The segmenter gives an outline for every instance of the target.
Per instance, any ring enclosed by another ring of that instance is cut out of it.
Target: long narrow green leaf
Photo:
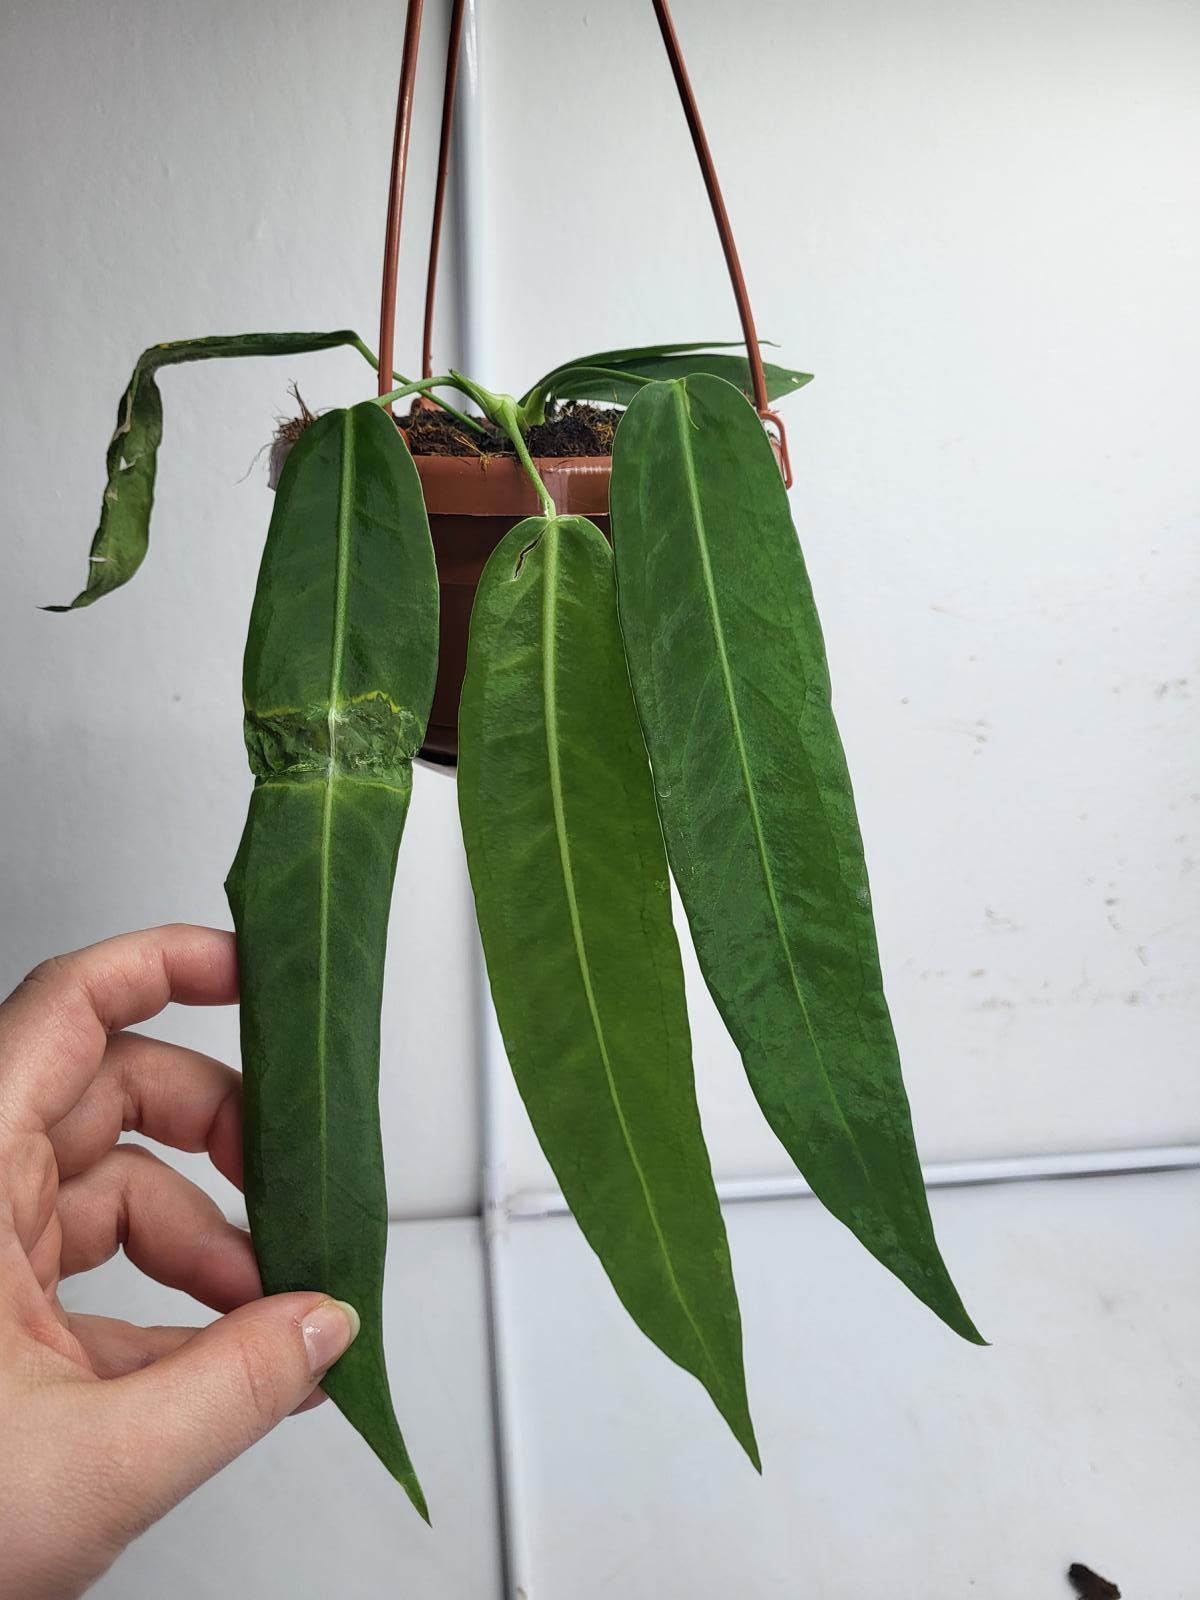
[[[547,388],[559,374],[570,369],[585,367],[609,369],[624,369],[627,363],[695,352],[744,348],[743,340],[674,342],[608,350],[576,358],[560,363],[542,378],[522,398],[523,403],[536,388]],[[771,341],[759,341],[769,345]]]
[[[382,1290],[388,1219],[378,1113],[379,1029],[387,923],[396,858],[411,793],[411,761],[424,735],[436,674],[438,590],[429,531],[416,469],[391,419],[370,403],[324,416],[297,442],[281,478],[259,577],[245,659],[246,742],[256,782],[243,838],[227,886],[238,934],[245,1099],[245,1188],[252,1233],[266,1292],[317,1288],[354,1305],[363,1321],[361,1335],[323,1381],[327,1391],[426,1515],[425,1503],[391,1406],[382,1342]]]
[[[646,382],[673,379],[703,372],[722,377],[749,392],[752,381],[746,356],[717,353],[730,345],[703,343],[640,347],[599,353],[559,365],[522,398],[525,404],[537,390],[544,400],[584,400],[627,405]],[[764,369],[769,397],[773,402],[812,381],[812,375],[765,362]]]
[[[125,584],[136,573],[147,552],[159,445],[163,429],[162,402],[155,375],[160,368],[176,364],[217,358],[292,355],[347,345],[364,348],[352,329],[327,333],[259,333],[173,341],[149,347],[139,359],[119,405],[116,427],[107,451],[107,479],[98,526],[92,542],[87,584],[69,605],[50,605],[43,609],[60,612],[84,607]]]
[[[554,378],[548,393],[558,400],[589,400],[628,404],[648,381],[676,379],[697,374],[707,374],[726,379],[748,394],[751,387],[749,364],[744,356],[703,354],[629,362],[624,368],[574,367],[566,369]],[[764,367],[768,396],[772,402],[793,392],[812,380],[812,374],[794,372],[765,362]]]
[[[459,806],[491,985],[512,1069],[538,1136],[575,1216],[634,1321],[668,1356],[700,1379],[753,1461],[759,1462],[745,1394],[740,1322],[726,1239],[697,1111],[680,959],[671,919],[667,868],[646,757],[632,702],[617,623],[611,552],[596,526],[577,517],[523,522],[504,539],[487,564],[476,599],[460,718]]]
[[[979,1340],[937,1251],[880,970],[864,857],[848,773],[830,702],[830,685],[821,630],[780,474],[762,426],[737,388],[703,375],[642,390],[617,429],[611,492],[621,623],[640,721],[650,754],[669,858],[689,919],[701,967],[771,1126],[820,1198],[885,1265],[965,1338]]]
[[[679,341],[607,350],[571,360],[560,364],[559,371],[562,366],[587,365],[622,366],[629,361],[692,353],[699,351],[722,350],[744,348],[744,339],[714,341],[710,340]],[[761,345],[772,345],[771,341],[762,340]]]

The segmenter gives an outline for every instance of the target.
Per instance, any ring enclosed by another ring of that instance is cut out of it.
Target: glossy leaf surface
[[[756,1465],[758,1457],[744,1387],[740,1322],[726,1239],[697,1112],[680,957],[671,919],[668,873],[646,757],[631,697],[617,622],[611,551],[595,525],[578,518],[532,518],[512,530],[488,561],[476,598],[460,717],[459,796],[463,830],[492,991],[510,1062],[538,1137],[577,1220],[634,1320],[667,1355],[701,1380]]]
[[[164,343],[150,347],[141,355],[119,404],[117,422],[106,456],[107,476],[99,523],[90,549],[88,583],[69,605],[46,606],[49,611],[65,611],[84,607],[125,584],[135,574],[147,552],[158,455],[163,429],[162,401],[156,378],[158,370],[169,365],[219,358],[291,355],[362,343],[352,330],[327,333],[275,333],[222,336]]]
[[[256,782],[244,835],[227,886],[238,934],[245,1103],[245,1191],[255,1246],[266,1292],[317,1288],[354,1305],[363,1321],[360,1335],[322,1384],[425,1514],[424,1501],[392,1409],[383,1353],[382,1297],[387,1211],[378,1109],[380,1012],[388,915],[396,858],[411,793],[412,759],[424,735],[436,673],[439,590],[417,471],[392,420],[370,403],[324,416],[301,436],[284,469],[268,534],[249,631],[244,676],[246,742]]]
[[[636,393],[650,381],[672,379],[700,373],[720,376],[749,392],[751,382],[747,356],[723,353],[742,346],[740,341],[724,344],[709,342],[628,348],[597,353],[560,365],[533,387],[547,399],[592,401],[628,405]],[[769,397],[774,402],[812,381],[812,375],[765,362],[764,369]]]
[[[757,415],[736,388],[712,376],[648,387],[636,398],[617,430],[611,493],[621,624],[639,716],[651,759],[667,849],[705,978],[743,1059],[753,1089],[770,1124],[816,1193],[884,1264],[966,1339],[978,1339],[940,1256],[929,1214],[879,962],[865,862],[848,771],[830,703],[830,684],[821,629],[778,467]]]

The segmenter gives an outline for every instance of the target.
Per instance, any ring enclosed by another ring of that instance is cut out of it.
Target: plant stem
[[[508,433],[518,457],[532,483],[542,505],[544,516],[553,520],[557,515],[556,506],[545,487],[544,483],[533,462],[520,429],[513,420],[511,424],[507,416],[502,415],[500,421]]]
[[[356,336],[353,346],[375,371],[378,371],[379,363],[377,357],[361,338]]]
[[[512,395],[496,395],[459,373],[452,370],[449,381],[478,404],[495,426],[504,430],[512,442],[516,455],[532,484],[545,516],[552,519],[557,516],[556,507],[529,453],[521,426],[521,409]]]
[[[436,405],[461,424],[477,434],[483,435],[486,431],[477,421],[436,396],[430,395]],[[379,398],[379,403],[386,405],[395,399],[416,391],[402,373],[393,370],[392,376],[405,387]],[[379,364],[378,359],[361,338],[357,338],[353,346],[374,370],[378,371]],[[434,379],[433,382],[450,383],[449,379]]]
[[[427,394],[434,398],[432,391],[438,387],[452,387],[474,400],[497,427],[503,429],[510,439],[519,462],[531,481],[545,517],[553,519],[557,516],[555,503],[549,494],[528,450],[520,424],[520,407],[511,395],[495,395],[456,371],[451,374],[405,382],[399,388],[374,398],[371,403],[384,407],[411,394]],[[448,412],[458,415],[442,401],[437,401]],[[482,432],[477,423],[470,423],[476,430]]]
[[[370,402],[381,407],[388,407],[395,401],[413,394],[426,394],[435,399],[431,392],[433,387],[439,385],[446,386],[454,384],[451,378],[442,376],[426,379],[406,381],[399,387],[384,394],[372,397]],[[443,402],[437,400],[437,403],[451,415],[460,415]],[[476,432],[486,431],[473,421],[465,418]],[[398,378],[401,374],[392,374]]]

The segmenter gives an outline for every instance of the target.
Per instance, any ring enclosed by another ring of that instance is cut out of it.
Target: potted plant
[[[709,191],[739,308],[746,353],[694,342],[615,350],[564,363],[519,395],[494,394],[463,373],[433,374],[430,335],[462,5],[453,8],[420,378],[393,373],[395,283],[421,0],[409,0],[393,160],[378,358],[353,332],[227,336],[153,346],[140,358],[120,405],[87,586],[67,610],[85,606],[127,582],[145,556],[162,419],[157,370],[182,361],[354,347],[379,371],[375,397],[285,426],[272,457],[278,487],[252,611],[244,668],[245,739],[256,786],[228,889],[240,943],[247,1208],[266,1290],[319,1286],[358,1307],[363,1332],[324,1385],[425,1514],[425,1503],[393,1411],[383,1356],[381,1306],[387,1219],[377,1101],[383,959],[392,882],[417,757],[457,765],[460,813],[493,997],[517,1084],[567,1201],[633,1319],[671,1358],[698,1377],[757,1466],[731,1261],[696,1105],[683,981],[668,885],[675,879],[702,970],[768,1122],[823,1203],[953,1329],[978,1341],[934,1241],[879,965],[867,878],[849,778],[833,715],[821,631],[787,503],[788,448],[771,403],[809,379],[763,361],[733,238],[666,1],[652,0]]]

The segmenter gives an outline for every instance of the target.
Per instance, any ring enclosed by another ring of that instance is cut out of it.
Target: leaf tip
[[[397,1483],[403,1488],[413,1507],[427,1526],[432,1527],[432,1520],[427,1501],[419,1480],[405,1449],[401,1443],[399,1456],[381,1451],[368,1439],[380,1460]]]
[[[985,1348],[990,1348],[990,1341],[979,1332],[955,1291],[952,1303],[946,1306],[933,1305],[932,1307],[951,1330],[956,1333],[968,1343]]]
[[[730,1404],[725,1403],[730,1397],[718,1398],[710,1388],[710,1393],[717,1402],[718,1409],[755,1470],[761,1478],[763,1471],[761,1457],[745,1391],[743,1378],[740,1395]]]
[[[415,1509],[427,1526],[432,1528],[432,1521],[427,1502],[419,1483],[414,1475],[410,1474],[403,1480],[403,1485]]]

